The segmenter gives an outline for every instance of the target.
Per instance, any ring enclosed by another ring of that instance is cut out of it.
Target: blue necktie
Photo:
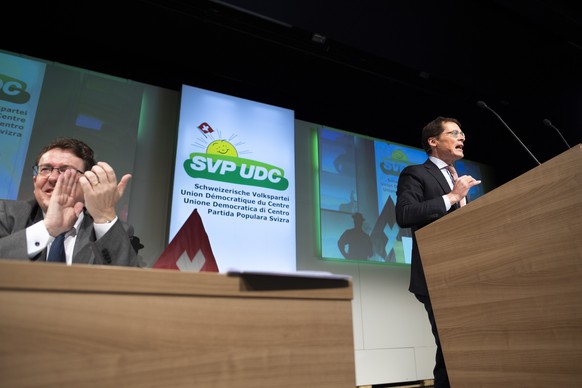
[[[47,258],[47,262],[66,262],[66,258],[64,246],[65,234],[64,232],[56,237],[52,244]]]

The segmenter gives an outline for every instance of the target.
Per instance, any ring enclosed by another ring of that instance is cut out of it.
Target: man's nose
[[[58,178],[60,174],[60,170],[59,172],[58,168],[53,168],[50,173],[48,177],[49,181],[50,180],[56,181]]]

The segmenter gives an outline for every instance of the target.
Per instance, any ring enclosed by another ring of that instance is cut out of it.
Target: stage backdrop
[[[376,263],[392,265],[409,265],[411,261],[412,240],[410,229],[398,227],[395,217],[396,191],[400,173],[407,165],[424,163],[428,157],[424,150],[387,141],[368,137],[328,127],[318,127],[318,159],[321,241],[321,259],[341,261]],[[463,158],[455,163],[459,175],[469,174],[478,179],[482,179],[484,183],[471,189],[469,195],[473,201],[491,189],[492,174],[489,167]],[[350,244],[350,254],[345,254]]]
[[[41,93],[45,71],[45,64],[40,62],[0,52],[0,199],[16,199],[17,197],[36,113],[39,99]],[[32,175],[29,169],[28,176]]]

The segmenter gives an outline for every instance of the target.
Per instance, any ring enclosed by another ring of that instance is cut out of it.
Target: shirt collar
[[[429,158],[438,168],[442,170],[442,169],[447,167],[447,164],[442,160],[438,158],[433,156],[429,156]]]
[[[81,211],[77,220],[71,229],[67,232],[67,236],[76,236],[77,232],[79,229],[84,218],[84,211]]]

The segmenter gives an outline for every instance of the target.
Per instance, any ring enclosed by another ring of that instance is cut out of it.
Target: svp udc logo
[[[225,182],[273,189],[282,191],[288,189],[289,183],[284,176],[284,170],[276,166],[249,159],[239,157],[240,154],[251,153],[247,151],[238,151],[237,147],[245,144],[241,142],[235,143],[236,134],[227,139],[222,138],[219,131],[215,131],[208,123],[204,122],[197,127],[204,136],[196,139],[194,146],[203,148],[206,152],[192,152],[183,164],[185,172],[192,178],[199,178]]]
[[[31,96],[26,90],[27,86],[25,82],[8,76],[4,74],[0,74],[0,100],[2,100],[17,104],[23,104],[29,101]]]

